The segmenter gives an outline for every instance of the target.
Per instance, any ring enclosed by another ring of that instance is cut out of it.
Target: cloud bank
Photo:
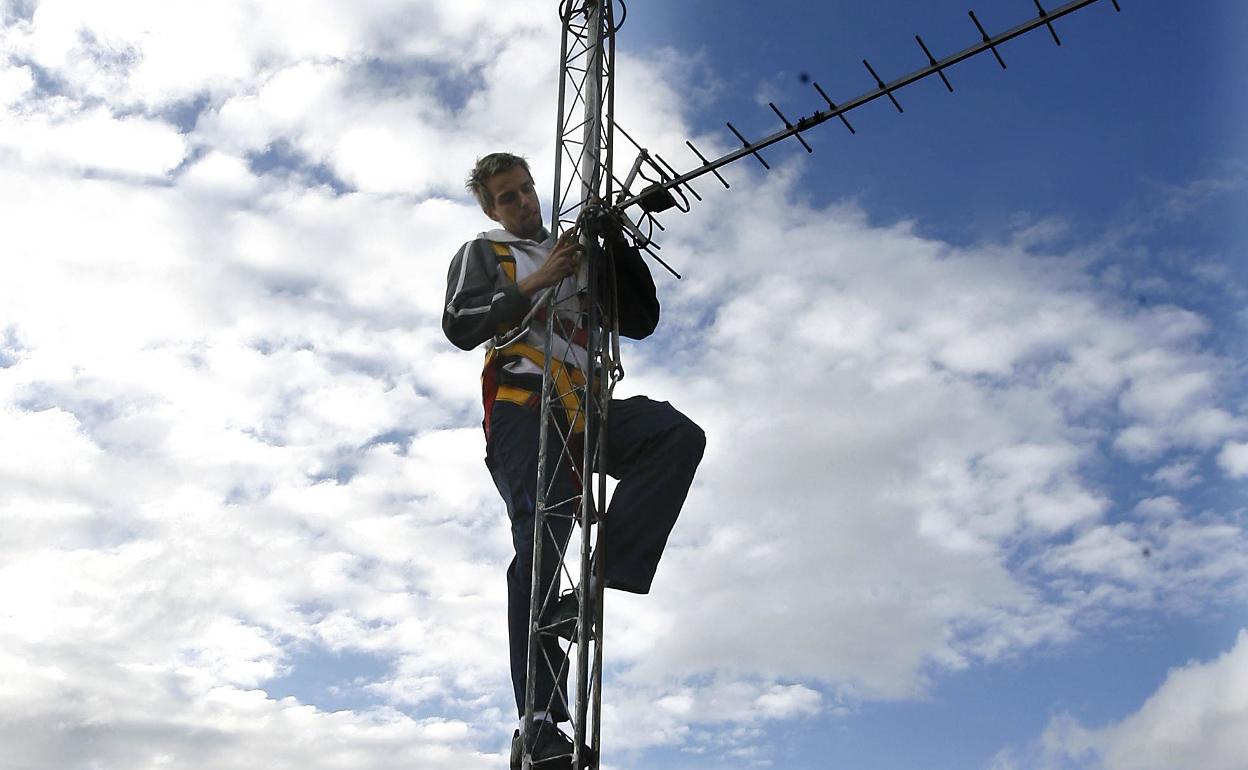
[[[451,349],[438,328],[446,263],[460,243],[487,224],[459,183],[475,156],[502,146],[529,155],[547,187],[557,28],[545,3],[228,3],[200,8],[46,0],[5,5],[0,82],[0,207],[6,214],[0,313],[0,509],[6,526],[0,544],[0,732],[15,767],[497,767],[512,720],[505,661],[503,572],[511,549],[482,456],[476,356]],[[681,283],[659,278],[666,318],[657,338],[627,350],[625,390],[671,400],[708,430],[708,455],[651,597],[612,597],[607,741],[626,749],[661,743],[740,756],[761,739],[753,727],[841,711],[865,700],[921,698],[937,676],[1064,642],[1116,616],[1243,602],[1248,587],[1243,526],[1233,508],[1188,504],[1183,493],[1198,477],[1243,478],[1247,431],[1232,364],[1211,351],[1209,318],[1180,302],[1127,302],[1113,271],[1119,240],[1072,246],[1025,231],[966,248],[929,239],[912,222],[876,223],[852,203],[803,204],[798,169],[789,167],[709,199],[669,233],[663,253],[687,272]],[[628,60],[619,103],[632,132],[669,147],[686,135],[676,60]],[[1114,752],[1190,680],[1210,681],[1199,669],[1177,673],[1126,727],[1067,731],[1104,754],[1107,767],[1147,767]],[[1174,752],[1217,731],[1218,699],[1191,694],[1194,728],[1175,738]],[[365,674],[335,674],[333,660],[372,660]],[[1137,487],[1107,473],[1120,464]],[[1214,667],[1233,666],[1243,642]]]

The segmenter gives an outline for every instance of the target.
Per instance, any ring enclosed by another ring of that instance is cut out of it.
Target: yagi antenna
[[[829,120],[840,119],[851,134],[856,131],[845,115],[850,112],[885,96],[900,113],[905,111],[896,96],[898,91],[936,74],[950,93],[955,89],[945,73],[950,67],[989,51],[1003,69],[1008,66],[998,49],[1002,44],[1042,27],[1046,27],[1056,45],[1063,45],[1052,22],[1100,1],[1096,0],[1073,0],[1053,10],[1046,10],[1039,0],[1033,0],[1038,12],[1036,17],[994,36],[988,33],[972,9],[968,14],[982,41],[938,61],[920,36],[914,37],[928,61],[927,65],[890,82],[885,82],[866,58],[861,61],[877,85],[873,89],[838,106],[815,80],[810,82],[828,107],[793,122],[772,102],[768,105],[783,124],[784,128],[761,139],[750,141],[730,122],[726,126],[740,143],[740,147],[714,159],[709,159],[690,142],[685,143],[702,164],[681,174],[659,156],[646,150],[616,124],[615,128],[637,148],[637,156],[625,180],[617,180],[619,192],[612,208],[631,233],[639,246],[675,274],[653,251],[659,247],[652,238],[654,229],[663,229],[654,215],[672,208],[685,212],[689,211],[689,196],[702,200],[689,182],[711,172],[726,189],[730,186],[718,170],[749,155],[767,169],[772,168],[760,151],[791,137],[795,138],[809,154],[814,150],[802,134]],[[633,207],[640,207],[639,222],[635,223],[622,212]],[[1121,10],[1118,0],[1110,0],[1116,12]],[[645,184],[634,193],[639,180]]]

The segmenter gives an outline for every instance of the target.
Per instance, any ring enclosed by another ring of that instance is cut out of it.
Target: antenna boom
[[[752,143],[737,135],[743,142],[743,146],[685,173],[669,177],[638,194],[627,193],[612,208],[624,210],[659,192],[687,185],[689,181],[713,172],[718,176],[718,169],[752,154],[761,161],[759,151],[791,137],[797,137],[809,151],[809,146],[802,140],[801,133],[834,118],[844,119],[844,114],[885,96],[901,109],[894,97],[895,92],[933,75],[938,75],[952,91],[943,70],[991,50],[1001,62],[996,47],[1041,27],[1047,27],[1052,33],[1054,21],[1100,1],[1096,0],[1073,0],[1054,10],[1046,11],[1041,7],[1040,15],[994,36],[985,34],[982,41],[941,60],[932,59],[929,52],[929,65],[887,83],[878,80],[878,87],[844,103],[802,118],[791,124],[786,120],[785,128]],[[816,83],[816,88],[828,103],[833,105]],[[1116,10],[1121,10],[1116,0],[1111,0]]]

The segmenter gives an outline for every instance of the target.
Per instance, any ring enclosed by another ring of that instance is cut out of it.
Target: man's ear
[[[492,206],[482,208],[487,217],[496,222],[500,221],[495,212],[495,208]]]

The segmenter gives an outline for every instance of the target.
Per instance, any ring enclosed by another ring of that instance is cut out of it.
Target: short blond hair
[[[492,195],[487,188],[485,183],[489,178],[518,166],[523,168],[532,177],[527,161],[524,157],[504,152],[497,152],[478,158],[465,183],[465,188],[473,194],[483,211],[493,207]]]

